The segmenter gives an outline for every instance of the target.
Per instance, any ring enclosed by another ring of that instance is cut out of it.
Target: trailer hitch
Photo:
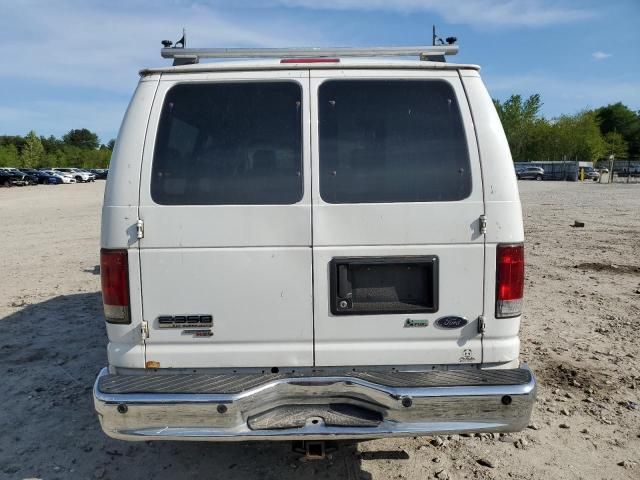
[[[337,442],[316,440],[312,440],[308,441],[296,441],[292,442],[292,450],[295,452],[303,455],[305,459],[312,460],[321,460],[326,458],[327,454],[336,451],[338,447],[336,443]]]

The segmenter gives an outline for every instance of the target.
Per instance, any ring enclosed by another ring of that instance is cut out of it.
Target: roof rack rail
[[[367,57],[390,56],[417,56],[422,60],[444,62],[446,55],[454,55],[458,53],[459,47],[453,44],[458,40],[454,37],[448,37],[445,44],[435,33],[435,26],[433,32],[433,46],[377,47],[308,47],[286,48],[186,48],[186,33],[183,28],[183,37],[174,44],[168,40],[162,41],[161,57],[174,59],[174,65],[194,64],[205,58],[219,59],[224,58],[279,58],[283,59],[315,57]]]

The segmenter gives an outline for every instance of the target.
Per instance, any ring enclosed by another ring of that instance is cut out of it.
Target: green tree
[[[63,142],[51,134],[48,138],[41,136],[40,139],[42,143],[46,153],[50,153],[60,149],[63,144]]]
[[[620,102],[606,106],[598,109],[596,111],[600,124],[601,131],[605,135],[611,132],[619,133],[628,144],[629,156],[633,158],[640,156],[640,113],[632,110]]]
[[[16,167],[19,163],[19,158],[18,151],[15,145],[11,144],[7,145],[0,145],[0,167]]]
[[[56,150],[49,152],[45,153],[41,166],[49,168],[56,167],[62,167],[67,165],[66,159],[63,152],[60,150]]]
[[[558,152],[561,156],[571,160],[588,161],[596,161],[606,154],[606,144],[600,130],[596,112],[586,110],[575,115],[564,115],[555,120],[553,127],[554,133],[552,141],[556,146]]]
[[[529,128],[527,141],[524,150],[523,155],[527,160],[536,161],[546,161],[554,159],[557,153],[554,149],[553,141],[554,131],[552,124],[547,120],[543,118],[539,118],[532,123]]]
[[[514,160],[519,161],[532,160],[526,157],[530,152],[531,133],[534,127],[535,123],[539,120],[540,110],[543,105],[539,94],[534,94],[523,101],[522,95],[512,95],[505,101],[494,100],[495,106],[504,128]]]
[[[94,133],[84,127],[83,129],[73,129],[63,136],[63,140],[66,145],[86,149],[95,149],[99,148],[100,144],[98,136]]]
[[[20,156],[20,167],[33,168],[40,165],[44,155],[44,148],[40,139],[32,129],[27,135],[24,147],[22,149]]]
[[[70,145],[64,145],[61,150],[63,154],[62,159],[63,164],[59,166],[70,167],[80,167],[82,158],[83,149],[79,147]]]
[[[613,154],[616,159],[624,159],[628,158],[628,144],[625,140],[622,134],[618,133],[614,131],[609,131],[604,137],[606,148],[605,154],[608,155]]]
[[[25,143],[25,138],[21,136],[8,136],[0,136],[0,145],[14,145],[18,151],[21,151]]]

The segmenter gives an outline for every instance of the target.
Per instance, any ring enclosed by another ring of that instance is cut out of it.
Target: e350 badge
[[[181,329],[181,335],[191,335],[195,337],[208,337],[213,336],[213,316],[208,314],[204,315],[186,314],[184,315],[161,316],[157,318],[158,323],[158,327],[164,329]]]

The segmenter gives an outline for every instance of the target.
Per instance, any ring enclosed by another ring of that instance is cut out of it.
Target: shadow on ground
[[[30,305],[0,320],[0,404],[3,408],[0,417],[0,478],[26,478],[33,477],[51,479],[85,478],[186,479],[281,479],[294,478],[366,479],[372,477],[361,469],[361,458],[355,445],[343,445],[326,460],[301,462],[299,455],[292,453],[290,443],[270,442],[235,444],[224,444],[181,442],[149,442],[131,443],[110,439],[102,433],[93,409],[91,392],[94,379],[101,367],[106,364],[106,339],[100,294],[96,292],[57,297],[41,303]],[[376,454],[367,452],[368,456],[375,460]]]

